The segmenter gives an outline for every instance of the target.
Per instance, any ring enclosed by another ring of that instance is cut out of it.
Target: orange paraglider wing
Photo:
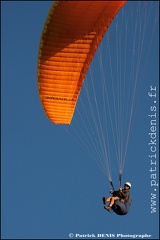
[[[46,21],[43,30],[40,43],[38,61],[38,79],[39,93],[43,108],[49,119],[56,124],[70,124],[73,116],[77,100],[87,71],[94,55],[105,33],[113,19],[121,8],[127,1],[54,1],[50,10]]]

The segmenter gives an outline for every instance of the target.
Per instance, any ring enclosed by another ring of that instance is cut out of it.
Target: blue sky
[[[139,72],[140,83],[135,100],[136,107],[123,175],[123,181],[130,181],[133,186],[131,190],[133,202],[129,215],[121,217],[103,210],[102,197],[109,194],[110,186],[106,177],[92,158],[74,139],[73,130],[77,129],[75,123],[79,118],[76,110],[73,121],[70,127],[58,126],[50,122],[44,114],[39,98],[37,84],[37,62],[39,42],[44,22],[53,1],[2,1],[2,22],[1,26],[2,42],[2,85],[2,159],[1,164],[2,170],[1,185],[2,207],[1,211],[2,227],[2,239],[67,239],[72,232],[76,240],[76,234],[93,234],[92,238],[98,234],[113,234],[113,239],[119,234],[128,235],[150,234],[152,239],[158,239],[158,219],[159,211],[158,186],[150,186],[158,183],[158,149],[156,158],[152,157],[152,166],[151,162],[151,153],[152,142],[150,125],[151,115],[157,114],[155,119],[158,123],[158,69],[159,65],[158,30],[158,1],[142,3],[141,7],[147,10],[147,22],[140,66],[143,70]],[[118,186],[117,163],[115,158],[113,145],[110,141],[111,165],[112,174],[116,189]],[[96,55],[92,65],[94,77],[98,79],[100,74]],[[109,36],[110,42],[114,44],[114,23],[110,28]],[[156,212],[151,213],[153,201],[150,199],[153,193],[156,197]],[[77,107],[81,110],[80,101],[85,101],[85,93],[83,87]],[[155,93],[151,87],[156,89],[156,98],[148,96],[148,92]],[[114,45],[110,44],[111,55],[115,55]],[[128,28],[133,29],[134,23],[128,20]],[[131,1],[124,6],[124,12],[130,7]],[[128,43],[132,41],[132,36],[128,36]],[[158,145],[158,136],[156,136],[156,148]],[[156,111],[151,111],[151,107],[156,107]],[[119,21],[119,14],[115,20]],[[86,79],[91,78],[88,73]],[[155,167],[156,171],[149,171]],[[152,172],[157,174],[155,175],[151,177]],[[139,2],[133,2],[135,6]],[[90,120],[90,125],[94,124]],[[158,126],[156,131],[158,135]]]

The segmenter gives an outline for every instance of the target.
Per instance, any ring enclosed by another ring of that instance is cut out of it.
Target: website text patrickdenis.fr
[[[152,214],[157,212],[157,197],[159,184],[158,183],[158,138],[158,129],[157,122],[158,124],[157,104],[157,90],[156,86],[150,86],[149,90],[148,95],[150,99],[149,114],[148,113],[149,123],[149,131],[148,135],[149,137],[148,146],[148,150],[149,168],[150,186],[151,190],[150,197],[151,205],[150,210]]]

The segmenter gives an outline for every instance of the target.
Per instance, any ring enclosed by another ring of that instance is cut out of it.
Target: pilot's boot
[[[108,206],[104,206],[104,210],[105,208],[108,212],[109,211],[111,210],[111,206],[110,205]]]
[[[105,197],[104,196],[102,199],[104,206],[107,202]]]

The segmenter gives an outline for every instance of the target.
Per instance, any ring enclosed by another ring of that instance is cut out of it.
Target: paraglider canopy
[[[57,124],[70,124],[73,116],[79,94],[87,71],[97,49],[105,33],[113,19],[126,1],[54,1],[50,10],[44,26],[39,48],[38,65],[38,82],[40,99],[45,112],[51,121]]]

